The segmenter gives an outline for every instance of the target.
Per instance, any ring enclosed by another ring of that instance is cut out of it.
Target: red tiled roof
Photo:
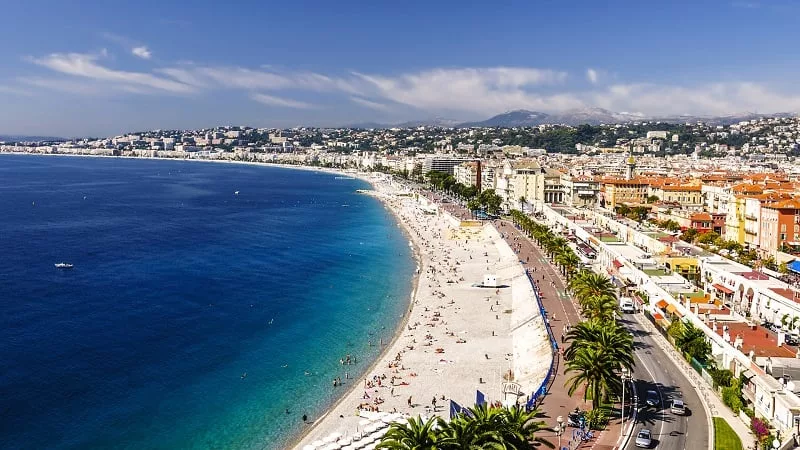
[[[755,330],[751,329],[747,324],[739,322],[728,322],[724,323],[729,327],[728,331],[732,342],[737,335],[741,337],[743,341],[741,352],[747,355],[752,350],[756,356],[767,357],[781,357],[794,358],[796,353],[794,348],[786,345],[779,347],[777,345],[777,337],[766,329],[760,326],[755,326]],[[723,337],[723,333],[722,325],[718,324],[717,334]]]
[[[734,292],[733,290],[722,285],[718,283],[716,283],[712,285],[712,286],[719,291],[724,293],[726,294],[730,294]]]
[[[624,265],[616,259],[612,261],[613,266],[618,269],[622,267]]]
[[[769,280],[769,277],[763,273],[753,271],[751,272],[738,273],[747,280]]]
[[[659,300],[656,304],[657,307],[662,309],[666,306],[669,305],[667,304],[669,303],[664,300]]]

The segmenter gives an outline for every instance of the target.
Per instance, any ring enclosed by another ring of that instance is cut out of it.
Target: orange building
[[[760,225],[760,250],[765,253],[771,255],[775,255],[781,248],[784,244],[793,245],[800,245],[800,200],[795,198],[771,203],[762,206],[762,219]]]

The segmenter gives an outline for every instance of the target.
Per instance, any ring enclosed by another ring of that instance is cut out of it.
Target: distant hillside
[[[453,120],[438,118],[411,121],[395,124],[383,124],[371,122],[349,125],[348,128],[376,129],[397,128],[411,128],[423,126],[448,128],[453,127],[465,128],[472,127],[529,127],[547,124],[557,124],[575,126],[584,124],[593,125],[626,123],[642,121],[657,121],[671,123],[688,123],[701,121],[713,125],[727,125],[747,120],[751,120],[766,117],[791,117],[798,114],[792,113],[760,114],[754,113],[745,113],[714,117],[686,115],[661,117],[627,113],[619,113],[600,108],[590,108],[574,109],[552,114],[521,109],[506,112],[481,121],[459,123]]]
[[[515,127],[536,126],[544,124],[552,124],[577,125],[584,124],[597,125],[605,123],[623,123],[643,119],[644,117],[636,115],[623,113],[616,113],[600,108],[571,109],[562,113],[554,114],[525,110],[519,110],[511,111],[495,116],[483,121],[462,123],[459,127]]]
[[[58,137],[44,136],[36,136],[14,135],[0,135],[0,142],[62,142],[68,140],[63,138]]]
[[[483,121],[462,123],[457,126],[462,127],[512,127],[535,126],[547,123],[551,123],[551,116],[545,113],[526,110],[515,110],[500,114],[492,117]]]

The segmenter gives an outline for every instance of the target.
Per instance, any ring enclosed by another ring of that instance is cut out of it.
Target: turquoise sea
[[[346,367],[355,378],[377,357],[378,348],[367,343],[390,340],[407,307],[415,264],[406,237],[382,203],[354,190],[369,187],[363,181],[340,179],[328,174],[271,167],[152,160],[0,155],[0,362],[0,449],[278,449],[304,428],[301,415],[317,416],[349,387],[332,388],[333,377],[345,378],[339,359],[347,354],[359,357],[359,365]],[[53,263],[74,263],[73,270],[57,270]]]

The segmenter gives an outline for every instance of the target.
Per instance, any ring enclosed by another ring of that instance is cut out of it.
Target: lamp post
[[[625,383],[628,378],[628,372],[629,372],[627,368],[623,367],[621,371],[622,385],[622,392],[621,415],[621,427],[620,436],[624,435],[625,413]]]
[[[557,425],[555,429],[556,434],[558,437],[558,450],[561,450],[561,437],[563,433],[565,428],[563,425],[563,417],[558,415],[557,420]]]

